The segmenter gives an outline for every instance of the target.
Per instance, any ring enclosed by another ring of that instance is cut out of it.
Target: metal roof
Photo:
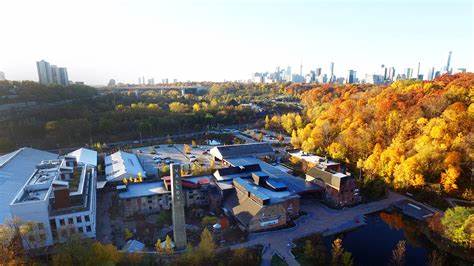
[[[76,158],[77,162],[86,164],[91,165],[96,167],[97,165],[97,153],[96,151],[84,148],[80,148],[80,149],[74,151],[68,154],[68,155],[72,156]]]
[[[261,169],[264,173],[268,174],[271,179],[284,183],[287,187],[290,192],[296,193],[300,193],[309,192],[322,189],[316,184],[312,182],[307,182],[303,179],[289,174],[259,159],[252,157],[239,157],[226,160],[233,166],[239,166],[253,164],[259,164]]]
[[[247,156],[251,156],[265,154],[271,154],[275,152],[269,143],[251,143],[249,144],[227,145],[214,147],[210,151],[211,155],[212,155],[219,159],[225,159],[237,157]]]
[[[5,219],[11,217],[9,205],[19,190],[20,190],[27,180],[36,170],[36,165],[40,163],[43,160],[52,160],[58,158],[58,154],[52,153],[31,148],[22,148],[11,153],[0,156],[0,223],[3,223]]]
[[[119,193],[119,197],[122,199],[134,198],[141,197],[150,196],[160,194],[169,194],[170,192],[165,189],[163,181],[159,181],[157,182],[150,182],[138,183],[128,184],[127,186],[127,190]]]

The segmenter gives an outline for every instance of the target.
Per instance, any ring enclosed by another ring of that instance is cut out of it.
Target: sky
[[[288,0],[200,0],[196,1],[176,0],[163,1],[157,0],[1,0],[0,70],[11,80],[38,80],[35,62],[43,59],[55,65],[67,67],[71,81],[82,81],[91,85],[107,84],[111,77],[123,83],[138,83],[138,77],[153,78],[158,81],[164,78],[199,81],[247,80],[253,72],[273,71],[278,66],[291,66],[296,73],[302,63],[304,73],[321,66],[324,73],[328,73],[330,61],[335,63],[335,75],[346,76],[349,69],[355,69],[359,78],[366,73],[378,73],[381,65],[394,66],[399,73],[409,66],[415,69],[421,61],[421,73],[425,74],[431,66],[440,69],[446,64],[449,51],[453,52],[451,63],[454,68],[463,67],[474,72],[474,5],[472,0],[421,1],[329,0],[320,1]]]

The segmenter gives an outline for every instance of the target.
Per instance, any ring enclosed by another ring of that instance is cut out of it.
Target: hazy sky
[[[474,9],[472,0],[456,1],[347,1],[254,0],[238,1],[214,0],[188,1],[129,0],[0,0],[1,37],[0,42],[0,71],[4,71],[8,79],[19,80],[38,80],[35,61],[44,59],[54,64],[67,67],[70,79],[74,81],[84,81],[89,84],[106,84],[111,77],[122,82],[137,82],[139,76],[152,77],[157,81],[163,78],[186,80],[225,80],[248,79],[251,72],[275,70],[276,66],[291,66],[297,72],[302,61],[304,73],[319,66],[327,73],[330,61],[335,62],[336,75],[346,75],[347,69],[356,69],[359,77],[365,73],[379,71],[381,64],[396,67],[399,72],[408,67],[415,67],[420,60],[423,74],[432,66],[440,68],[446,63],[448,52],[453,50],[452,65],[474,71]]]

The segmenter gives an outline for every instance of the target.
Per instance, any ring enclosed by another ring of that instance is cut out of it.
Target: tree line
[[[288,91],[299,96],[305,108],[301,113],[293,113],[266,118],[266,127],[285,132],[292,136],[292,145],[305,151],[329,156],[340,161],[346,162],[363,170],[367,181],[379,179],[397,189],[431,187],[440,192],[458,195],[468,199],[474,199],[471,170],[473,166],[474,114],[473,94],[474,90],[474,73],[445,75],[433,81],[419,81],[411,80],[397,81],[389,85],[378,86],[361,84],[341,85],[317,85],[300,89],[294,85],[288,87]]]

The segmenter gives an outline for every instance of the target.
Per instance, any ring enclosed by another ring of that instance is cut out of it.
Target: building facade
[[[42,60],[37,62],[36,61],[39,80],[39,83],[45,85],[53,84],[57,84],[65,86],[69,85],[69,81],[68,76],[67,69],[63,67],[58,67],[55,65],[50,65],[50,63],[45,61],[46,60]]]
[[[27,249],[41,248],[65,241],[73,234],[78,234],[84,237],[94,238],[96,234],[96,167],[79,160],[73,155],[67,155],[58,159],[43,161],[37,166],[35,171],[20,190],[10,204],[10,208],[12,216],[19,219],[23,226],[28,226],[28,232],[22,236],[23,245]]]

